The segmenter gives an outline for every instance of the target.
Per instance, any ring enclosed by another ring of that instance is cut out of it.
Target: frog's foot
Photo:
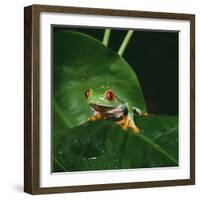
[[[97,114],[90,116],[88,120],[91,121],[95,121],[102,118],[101,117],[101,116],[98,112]]]
[[[136,127],[131,127],[132,131],[135,133],[139,133],[140,131],[140,129],[139,128],[135,126]]]
[[[139,133],[140,131],[140,129],[127,117],[126,117],[121,120],[117,122],[116,123],[121,126],[124,130],[126,130],[130,128],[134,133]]]
[[[117,124],[123,127],[126,121],[126,119],[127,117],[123,118],[122,120],[118,121],[116,121],[116,125]]]
[[[148,112],[145,112],[144,111],[143,116],[148,117],[149,115],[149,113]]]

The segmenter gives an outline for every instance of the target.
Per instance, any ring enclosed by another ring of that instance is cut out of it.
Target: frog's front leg
[[[129,128],[131,128],[134,133],[139,133],[140,131],[140,130],[136,125],[133,119],[130,119],[130,123]]]
[[[121,120],[116,122],[118,124],[125,130],[130,129],[135,133],[139,133],[140,131],[140,130],[136,125],[134,121],[135,120],[133,120],[128,116],[125,117],[125,118]]]
[[[125,117],[121,120],[117,122],[116,123],[120,125],[124,130],[126,130],[130,128],[134,133],[139,133],[140,131],[140,130],[136,125],[134,121],[134,115],[132,110],[128,108],[128,114],[127,116],[123,116]]]
[[[91,108],[92,112],[92,114],[88,119],[88,121],[95,121],[102,118],[101,114],[93,109],[94,108]]]

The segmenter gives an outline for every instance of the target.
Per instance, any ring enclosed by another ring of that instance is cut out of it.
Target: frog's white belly
[[[102,106],[103,105],[94,104],[90,104],[91,107],[94,112],[96,112],[100,113],[101,116],[105,119],[109,119],[120,120],[126,116],[128,115],[128,109],[126,105],[124,104],[120,105],[116,107]]]

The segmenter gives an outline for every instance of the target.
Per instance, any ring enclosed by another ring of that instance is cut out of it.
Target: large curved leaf
[[[54,160],[53,171],[56,172],[66,171],[93,170],[125,169],[157,167],[178,166],[178,136],[177,117],[165,116],[152,116],[148,117],[141,117],[136,119],[138,124],[141,129],[141,134],[133,134],[129,131],[124,131],[112,121],[102,121],[90,122],[78,127],[68,129],[58,138],[54,141],[53,160]]]
[[[89,88],[99,87],[103,85],[106,85],[113,89],[117,95],[126,102],[128,102],[146,112],[146,106],[140,86],[135,73],[125,60],[116,53],[106,47],[99,41],[85,34],[68,31],[59,31],[53,33],[53,97],[54,113],[61,113],[62,109],[62,117],[66,126],[69,127],[73,127],[86,122],[90,114],[90,109],[85,100],[84,94],[86,89]],[[54,127],[54,131],[62,130],[62,122],[54,116],[53,121]]]

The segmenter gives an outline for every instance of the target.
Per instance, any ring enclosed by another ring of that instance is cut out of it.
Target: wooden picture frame
[[[24,191],[31,194],[44,194],[51,193],[74,192],[90,191],[105,190],[120,189],[135,188],[156,187],[166,186],[187,185],[195,184],[195,16],[191,14],[165,13],[158,12],[136,11],[118,10],[91,8],[67,7],[60,6],[38,5],[34,5],[25,7],[24,12],[24,96],[24,173]],[[40,86],[41,82],[40,77],[40,66],[41,62],[40,45],[41,40],[40,35],[41,24],[40,17],[40,13],[56,13],[61,15],[64,14],[77,14],[81,16],[87,15],[94,16],[102,16],[134,18],[149,19],[159,19],[183,21],[189,22],[190,28],[189,34],[190,36],[190,44],[189,48],[190,60],[190,120],[190,131],[189,136],[190,140],[189,151],[189,177],[183,179],[147,181],[135,182],[113,183],[82,185],[74,185],[47,187],[41,187],[40,182],[41,175],[40,164],[40,150],[41,146],[40,135],[40,129],[41,123],[40,119],[41,115],[41,110],[40,97],[41,93]]]

